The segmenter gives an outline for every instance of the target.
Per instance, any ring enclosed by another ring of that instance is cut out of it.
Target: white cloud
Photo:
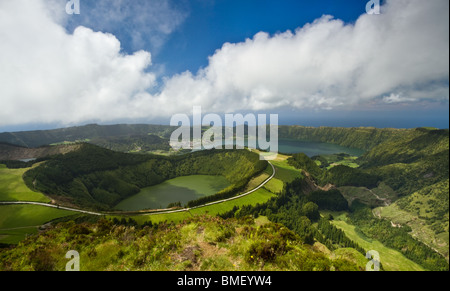
[[[77,28],[73,34],[69,34],[48,15],[42,1],[29,1],[25,0],[5,1],[1,0],[0,5],[0,81],[0,95],[2,106],[0,106],[0,125],[36,122],[56,122],[73,123],[88,120],[111,120],[125,116],[134,116],[134,100],[153,86],[155,78],[153,74],[143,72],[151,63],[151,56],[149,52],[140,51],[130,55],[120,54],[120,42],[112,35],[94,31],[84,27]]]
[[[306,109],[330,109],[354,106],[381,100],[384,104],[422,100],[448,100],[449,56],[449,2],[445,0],[422,1],[418,0],[388,0],[381,15],[363,15],[353,24],[346,24],[329,16],[325,16],[297,30],[271,35],[262,32],[241,43],[226,43],[210,57],[208,66],[195,74],[187,72],[166,78],[157,93],[150,94],[157,84],[154,73],[148,72],[151,67],[151,54],[141,50],[131,55],[122,54],[120,41],[112,34],[97,32],[85,27],[78,27],[73,33],[68,33],[63,26],[65,16],[50,7],[43,0],[0,0],[0,126],[33,123],[82,123],[88,121],[111,121],[128,118],[146,118],[169,117],[175,113],[190,113],[193,106],[201,106],[205,112],[235,112],[247,110],[267,110],[279,108]],[[173,28],[162,25],[161,30],[170,33]]]
[[[418,101],[417,99],[404,97],[400,94],[396,94],[392,93],[391,94],[390,96],[384,96],[382,101],[389,104],[394,103],[411,102]]]
[[[289,31],[271,36],[262,32],[244,42],[233,44],[227,43],[210,58],[209,66],[194,76],[190,74],[182,74],[169,79],[163,92],[167,97],[182,98],[176,93],[193,92],[192,98],[212,110],[267,110],[283,106],[298,108],[328,109],[355,106],[387,95],[396,96],[402,91],[402,101],[412,101],[420,99],[435,100],[448,100],[449,55],[448,20],[448,1],[425,1],[397,0],[388,2],[381,15],[362,15],[355,24],[346,24],[329,16],[325,16],[293,32]],[[388,98],[387,101],[395,101],[395,98]]]
[[[131,48],[137,50],[145,48],[149,48],[153,53],[160,50],[167,39],[184,21],[188,15],[188,11],[174,8],[174,1],[168,0],[103,0],[99,1],[81,1],[82,13],[76,17],[65,17],[62,23],[70,27],[82,25],[97,30],[115,33],[117,37],[123,41],[129,42]],[[58,1],[63,5],[68,0],[51,0]]]

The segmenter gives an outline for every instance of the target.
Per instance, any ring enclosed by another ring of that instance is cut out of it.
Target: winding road
[[[105,214],[89,211],[65,207],[57,205],[55,205],[47,203],[33,202],[20,201],[14,202],[16,201],[13,201],[9,202],[0,202],[0,205],[34,205],[53,208],[81,213],[99,216],[105,215]]]
[[[271,166],[273,170],[273,174],[257,187],[247,192],[234,197],[201,205],[196,207],[173,210],[168,209],[159,211],[154,211],[150,213],[135,213],[135,215],[140,215],[145,216],[149,215],[166,214],[181,212],[187,212],[191,210],[221,203],[241,198],[255,192],[261,188],[266,184],[272,179],[273,179],[276,173],[276,170],[272,163],[268,162]],[[64,210],[86,214],[98,216],[113,215],[120,215],[120,212],[108,213],[102,213],[71,208],[47,203],[36,202],[16,201],[9,202],[0,202],[0,205],[34,205]],[[124,214],[131,214],[129,213],[121,213]]]

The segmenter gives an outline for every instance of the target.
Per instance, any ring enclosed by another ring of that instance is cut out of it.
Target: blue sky
[[[319,126],[347,126],[407,127],[430,126],[448,128],[449,74],[449,2],[445,0],[426,1],[414,0],[382,0],[381,15],[366,14],[366,0],[286,0],[282,1],[264,0],[102,0],[80,0],[81,15],[69,15],[64,11],[68,0],[0,1],[0,72],[2,104],[0,108],[0,131],[21,130],[70,126],[91,123],[109,124],[122,122],[131,123],[169,123],[171,116],[178,113],[190,114],[194,106],[201,106],[205,113],[279,113],[280,123]]]
[[[175,11],[180,11],[183,20],[175,27],[160,48],[155,52],[150,39],[135,46],[130,38],[128,29],[124,29],[127,25],[118,21],[105,23],[92,7],[95,2],[86,0],[81,0],[83,14],[72,16],[65,27],[70,31],[80,25],[89,25],[93,28],[112,33],[121,41],[122,49],[128,53],[141,49],[153,51],[153,62],[165,66],[166,74],[180,73],[187,70],[195,72],[200,68],[208,65],[208,56],[210,56],[226,42],[236,43],[252,37],[259,32],[263,31],[272,34],[296,29],[319,18],[326,13],[346,22],[354,22],[365,10],[366,3],[362,0],[345,0],[341,1],[331,0],[316,1],[308,0],[282,0],[278,1],[268,0],[212,0],[168,1],[170,7]],[[133,29],[145,31],[145,23],[137,23]],[[150,1],[137,1],[136,7],[147,5],[151,7]],[[91,21],[92,17],[100,19],[93,24]]]
[[[355,21],[365,10],[365,5],[361,0],[345,1],[345,5],[339,5],[337,1],[300,1],[296,0],[274,1],[266,0],[252,1],[220,0],[218,1],[191,1],[190,15],[185,22],[172,36],[161,53],[155,57],[155,61],[167,64],[167,68],[170,73],[179,72],[186,70],[195,71],[199,68],[207,66],[208,62],[207,57],[211,55],[226,42],[236,43],[252,37],[261,30],[272,34],[289,30],[293,30],[320,17],[324,14],[329,14],[349,22]],[[213,4],[204,2],[215,2]]]
[[[226,42],[236,43],[252,37],[261,30],[272,34],[289,30],[293,30],[326,14],[333,15],[338,18],[351,22],[364,12],[365,6],[362,1],[344,1],[345,5],[338,5],[338,1],[300,1],[296,0],[282,1],[272,1],[268,0],[252,1],[221,0],[211,4],[204,4],[204,1],[193,1],[192,13],[183,26],[173,34],[172,38],[168,41],[166,49],[155,59],[167,64],[168,72],[179,72],[185,70],[195,71],[200,67],[205,67],[208,63],[207,56],[211,55]],[[179,55],[180,51],[188,57],[184,58]],[[171,63],[173,59],[177,60]]]

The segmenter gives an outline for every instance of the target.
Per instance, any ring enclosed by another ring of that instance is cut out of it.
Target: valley
[[[140,265],[131,264],[132,269],[200,269],[213,270],[254,269],[279,270],[308,269],[307,265],[285,264],[283,260],[301,250],[296,247],[270,246],[277,256],[262,253],[264,246],[241,244],[241,228],[245,225],[257,232],[265,227],[278,229],[274,235],[287,235],[274,225],[285,225],[293,234],[292,240],[307,246],[309,256],[319,256],[308,263],[314,268],[363,270],[364,253],[374,248],[381,253],[383,270],[411,270],[448,269],[448,130],[420,129],[403,130],[364,128],[345,129],[339,128],[280,127],[280,136],[292,135],[280,141],[280,155],[270,164],[259,160],[258,151],[238,150],[218,150],[194,152],[169,152],[163,145],[171,129],[165,127],[115,126],[91,126],[86,129],[94,129],[95,135],[107,131],[110,136],[102,135],[102,146],[91,144],[97,137],[86,134],[79,128],[64,131],[79,133],[73,141],[59,130],[38,134],[22,134],[18,145],[3,145],[0,166],[0,201],[50,203],[55,207],[36,205],[0,205],[0,244],[9,245],[27,242],[18,249],[0,251],[0,269],[22,268],[13,261],[14,253],[25,247],[32,251],[34,238],[51,234],[70,240],[65,233],[75,226],[90,229],[82,237],[95,237],[94,228],[102,226],[131,233],[150,226],[165,241],[171,241],[167,234],[161,233],[163,228],[175,229],[183,242],[151,263]],[[224,223],[231,226],[223,238],[212,239],[223,253],[215,259],[208,255],[210,251],[202,246],[209,240],[209,228],[215,229]],[[36,149],[23,147],[23,143],[39,144],[44,140],[56,145],[45,145],[47,154],[32,157]],[[117,269],[114,259],[103,266],[96,258],[87,269],[105,268]],[[181,251],[183,246],[194,249],[195,256],[186,259]],[[185,230],[192,228],[201,234],[200,240],[193,240]],[[65,207],[104,214],[99,216],[62,209]],[[118,249],[128,248],[126,242],[116,237]],[[388,232],[380,238],[375,230],[382,226]],[[57,261],[48,268],[59,268],[55,253],[48,253]],[[112,241],[97,242],[97,247],[110,245]],[[12,135],[0,134],[9,144]],[[126,128],[130,129],[133,139],[126,138]],[[142,129],[140,138],[135,137],[137,128]],[[141,137],[151,135],[160,137],[147,139]],[[179,259],[167,261],[166,255]],[[259,217],[264,218],[264,223],[259,225]],[[38,160],[21,161],[25,157]],[[91,245],[81,247],[87,252]],[[155,154],[155,148],[164,155]],[[135,144],[138,139],[145,144]],[[43,140],[34,141],[33,136]]]
[[[389,271],[449,272],[450,268],[449,191],[450,162],[449,105],[449,0],[258,1],[172,0],[129,1],[115,0],[90,1],[80,0],[0,1],[0,274],[16,271],[156,271],[143,275],[169,288],[260,287],[282,290],[311,283],[309,273],[300,274],[296,271],[342,272]],[[326,282],[336,289],[337,280],[319,280],[321,288]]]

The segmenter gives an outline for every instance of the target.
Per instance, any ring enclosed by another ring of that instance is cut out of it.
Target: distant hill
[[[0,161],[13,160],[20,160],[37,159],[55,155],[60,154],[64,154],[70,152],[79,148],[81,146],[76,144],[70,145],[47,146],[36,148],[29,148],[8,144],[4,143],[0,143]]]
[[[420,128],[419,129],[411,130],[401,139],[391,139],[373,148],[359,159],[359,161],[363,168],[382,177],[384,181],[401,195],[408,195],[425,187],[442,181],[449,178],[449,130],[436,130]]]
[[[132,124],[102,125],[90,124],[90,125],[48,130],[34,131],[12,132],[0,133],[0,143],[6,143],[31,148],[55,144],[66,144],[76,142],[87,142],[116,151],[129,152],[146,152],[158,150],[166,151],[170,149],[169,140],[171,134],[175,128],[167,125]],[[367,151],[380,144],[387,141],[402,140],[405,136],[409,136],[414,130],[408,129],[380,129],[372,127],[346,128],[322,127],[288,126],[279,126],[279,138],[294,139],[306,141],[323,142],[337,144],[343,146],[361,149]],[[244,131],[247,133],[249,127],[244,125]]]
[[[353,148],[357,148],[366,151],[388,140],[400,140],[412,130],[408,129],[399,129],[387,128],[383,129],[372,127],[359,127],[351,128],[329,127],[313,127],[295,126],[279,126],[279,137],[284,138],[301,140],[319,142],[331,143]]]
[[[173,128],[169,126],[159,125],[138,124],[130,125],[125,124],[111,125],[104,125],[90,124],[92,125],[64,128],[51,130],[33,131],[14,132],[0,133],[0,142],[32,148],[68,141],[68,142],[83,141],[99,138],[98,139],[110,137],[119,137],[154,134],[158,136],[169,137]]]

